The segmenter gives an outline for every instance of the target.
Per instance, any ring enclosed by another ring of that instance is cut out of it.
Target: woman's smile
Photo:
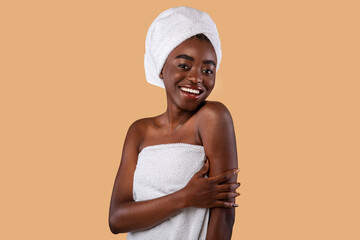
[[[191,99],[196,99],[200,98],[200,97],[204,91],[203,89],[199,87],[195,87],[181,86],[180,89],[180,91],[183,95],[184,96]]]

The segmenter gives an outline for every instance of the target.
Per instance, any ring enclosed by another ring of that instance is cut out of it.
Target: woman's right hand
[[[207,158],[204,165],[191,179],[188,183],[183,189],[185,196],[185,203],[186,207],[212,208],[217,207],[230,208],[238,206],[230,202],[226,202],[226,200],[239,196],[240,194],[235,191],[240,185],[240,183],[229,183],[221,184],[232,177],[238,173],[239,169],[234,169],[226,172],[219,175],[207,178],[205,177],[209,169],[209,161]]]

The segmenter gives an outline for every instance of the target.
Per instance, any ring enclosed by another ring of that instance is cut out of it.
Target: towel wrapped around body
[[[143,201],[161,197],[172,193],[185,187],[194,174],[200,170],[204,163],[205,157],[204,146],[182,143],[171,143],[169,144],[162,144],[145,147],[139,154],[133,181],[133,197],[135,201]],[[127,240],[181,240],[185,239],[190,240],[201,240],[206,239],[207,228],[209,219],[209,209],[189,207],[159,224],[147,230],[128,233]]]

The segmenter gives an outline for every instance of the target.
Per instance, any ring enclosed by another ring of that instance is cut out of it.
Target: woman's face
[[[205,40],[201,40],[194,37],[185,41],[176,47],[169,55],[159,76],[164,80],[168,103],[169,104],[173,103],[180,109],[188,111],[194,111],[209,95],[213,89],[215,82],[216,68],[217,60],[215,51],[211,43]]]

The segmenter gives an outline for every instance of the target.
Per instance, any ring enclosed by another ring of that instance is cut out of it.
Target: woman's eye
[[[178,67],[186,69],[189,69],[189,66],[185,64],[179,64]]]
[[[213,72],[213,71],[209,69],[206,69],[202,71],[206,74],[212,74]]]

